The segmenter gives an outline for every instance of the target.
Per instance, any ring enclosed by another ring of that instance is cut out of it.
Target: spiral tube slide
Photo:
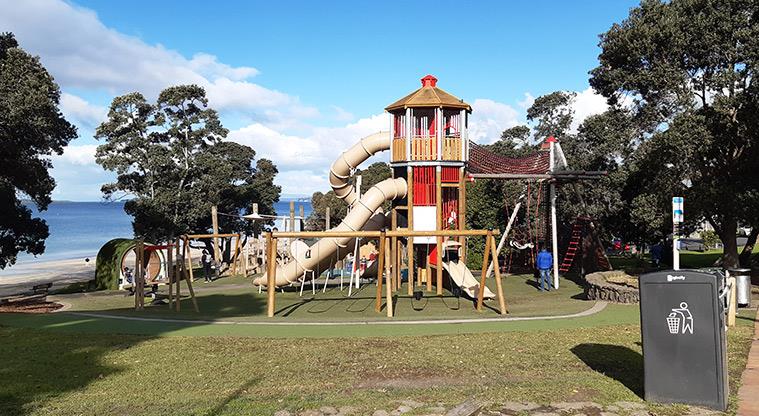
[[[373,186],[359,200],[353,186],[349,185],[350,172],[364,161],[379,151],[388,150],[390,146],[389,134],[385,131],[364,138],[342,154],[333,164],[330,170],[330,183],[337,195],[351,206],[351,211],[339,225],[329,231],[340,232],[366,230],[378,230],[386,226],[386,218],[380,208],[385,201],[404,198],[407,191],[407,182],[402,178],[387,179]],[[303,276],[305,271],[321,271],[337,260],[342,258],[354,249],[355,238],[323,238],[310,247],[309,254],[306,258],[293,261],[277,269],[275,285],[281,286],[293,283]],[[265,285],[267,281],[266,275],[253,280],[255,285]]]

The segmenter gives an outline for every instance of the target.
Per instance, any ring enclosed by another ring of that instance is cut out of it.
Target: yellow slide
[[[453,282],[463,290],[470,298],[477,299],[479,295],[479,282],[472,274],[465,264],[459,260],[451,261],[443,262],[443,269],[448,272]],[[495,295],[489,288],[485,287],[484,298],[495,298]]]
[[[364,161],[376,153],[390,148],[390,135],[386,132],[380,132],[364,138],[342,154],[333,164],[330,170],[330,183],[337,196],[346,201],[351,209],[343,221],[336,227],[330,230],[338,232],[368,230],[380,230],[386,226],[387,218],[380,208],[385,201],[406,197],[407,183],[403,178],[389,178],[375,185],[358,199],[356,190],[349,183],[351,172]],[[312,274],[316,277],[338,259],[342,259],[355,248],[355,238],[324,238],[315,243],[302,258],[277,269],[275,286],[283,286],[298,281],[306,272],[306,278],[310,278]],[[265,275],[254,280],[255,285],[265,285],[268,279]]]

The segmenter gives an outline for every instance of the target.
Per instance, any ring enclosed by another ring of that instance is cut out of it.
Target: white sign
[[[673,223],[682,223],[684,220],[684,197],[672,197],[672,205]]]
[[[678,308],[673,308],[666,319],[669,333],[674,335],[681,334],[687,334],[685,333],[693,334],[694,323],[692,315],[688,308],[687,302],[681,302]]]

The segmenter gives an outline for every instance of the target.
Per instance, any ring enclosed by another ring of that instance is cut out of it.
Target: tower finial
[[[423,87],[435,87],[437,82],[437,78],[432,75],[426,75],[425,77],[421,78],[422,86]]]

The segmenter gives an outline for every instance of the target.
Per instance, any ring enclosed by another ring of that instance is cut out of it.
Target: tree
[[[636,162],[638,168],[635,178],[642,191],[634,200],[632,209],[642,217],[662,222],[668,217],[670,198],[677,195],[686,197],[686,217],[693,222],[708,220],[714,227],[724,244],[723,264],[728,268],[739,264],[736,233],[739,222],[750,223],[755,229],[759,202],[756,173],[759,169],[759,87],[756,80],[757,59],[759,55],[759,3],[740,0],[677,0],[669,2],[645,0],[621,24],[615,24],[601,36],[600,65],[591,71],[590,84],[615,107],[620,108],[626,100],[631,108],[634,121],[645,133]]]
[[[59,109],[60,89],[51,76],[40,63],[38,57],[33,57],[20,48],[14,36],[9,33],[0,33],[0,142],[4,144],[0,148],[0,213],[0,270],[15,263],[19,251],[36,255],[44,253],[44,242],[49,234],[46,222],[39,218],[34,218],[30,209],[21,202],[20,196],[28,197],[40,211],[47,209],[55,183],[47,170],[52,166],[49,157],[53,154],[62,154],[64,147],[77,136],[76,128],[65,120]]]
[[[141,94],[133,93],[114,98],[107,118],[96,130],[96,138],[106,141],[97,148],[96,159],[104,168],[117,172],[116,182],[103,186],[103,192],[109,199],[127,195],[134,197],[126,202],[124,210],[134,218],[133,227],[136,235],[158,242],[187,233],[206,232],[211,228],[211,205],[217,205],[220,213],[228,213],[219,217],[220,231],[260,233],[260,223],[252,224],[235,216],[242,212],[250,212],[253,202],[259,203],[259,214],[275,214],[273,203],[279,199],[280,188],[272,183],[278,171],[273,163],[266,159],[257,160],[254,168],[255,151],[250,147],[222,140],[227,134],[215,111],[208,107],[205,91],[197,85],[183,85],[168,88],[161,92],[155,104],[149,104]]]

